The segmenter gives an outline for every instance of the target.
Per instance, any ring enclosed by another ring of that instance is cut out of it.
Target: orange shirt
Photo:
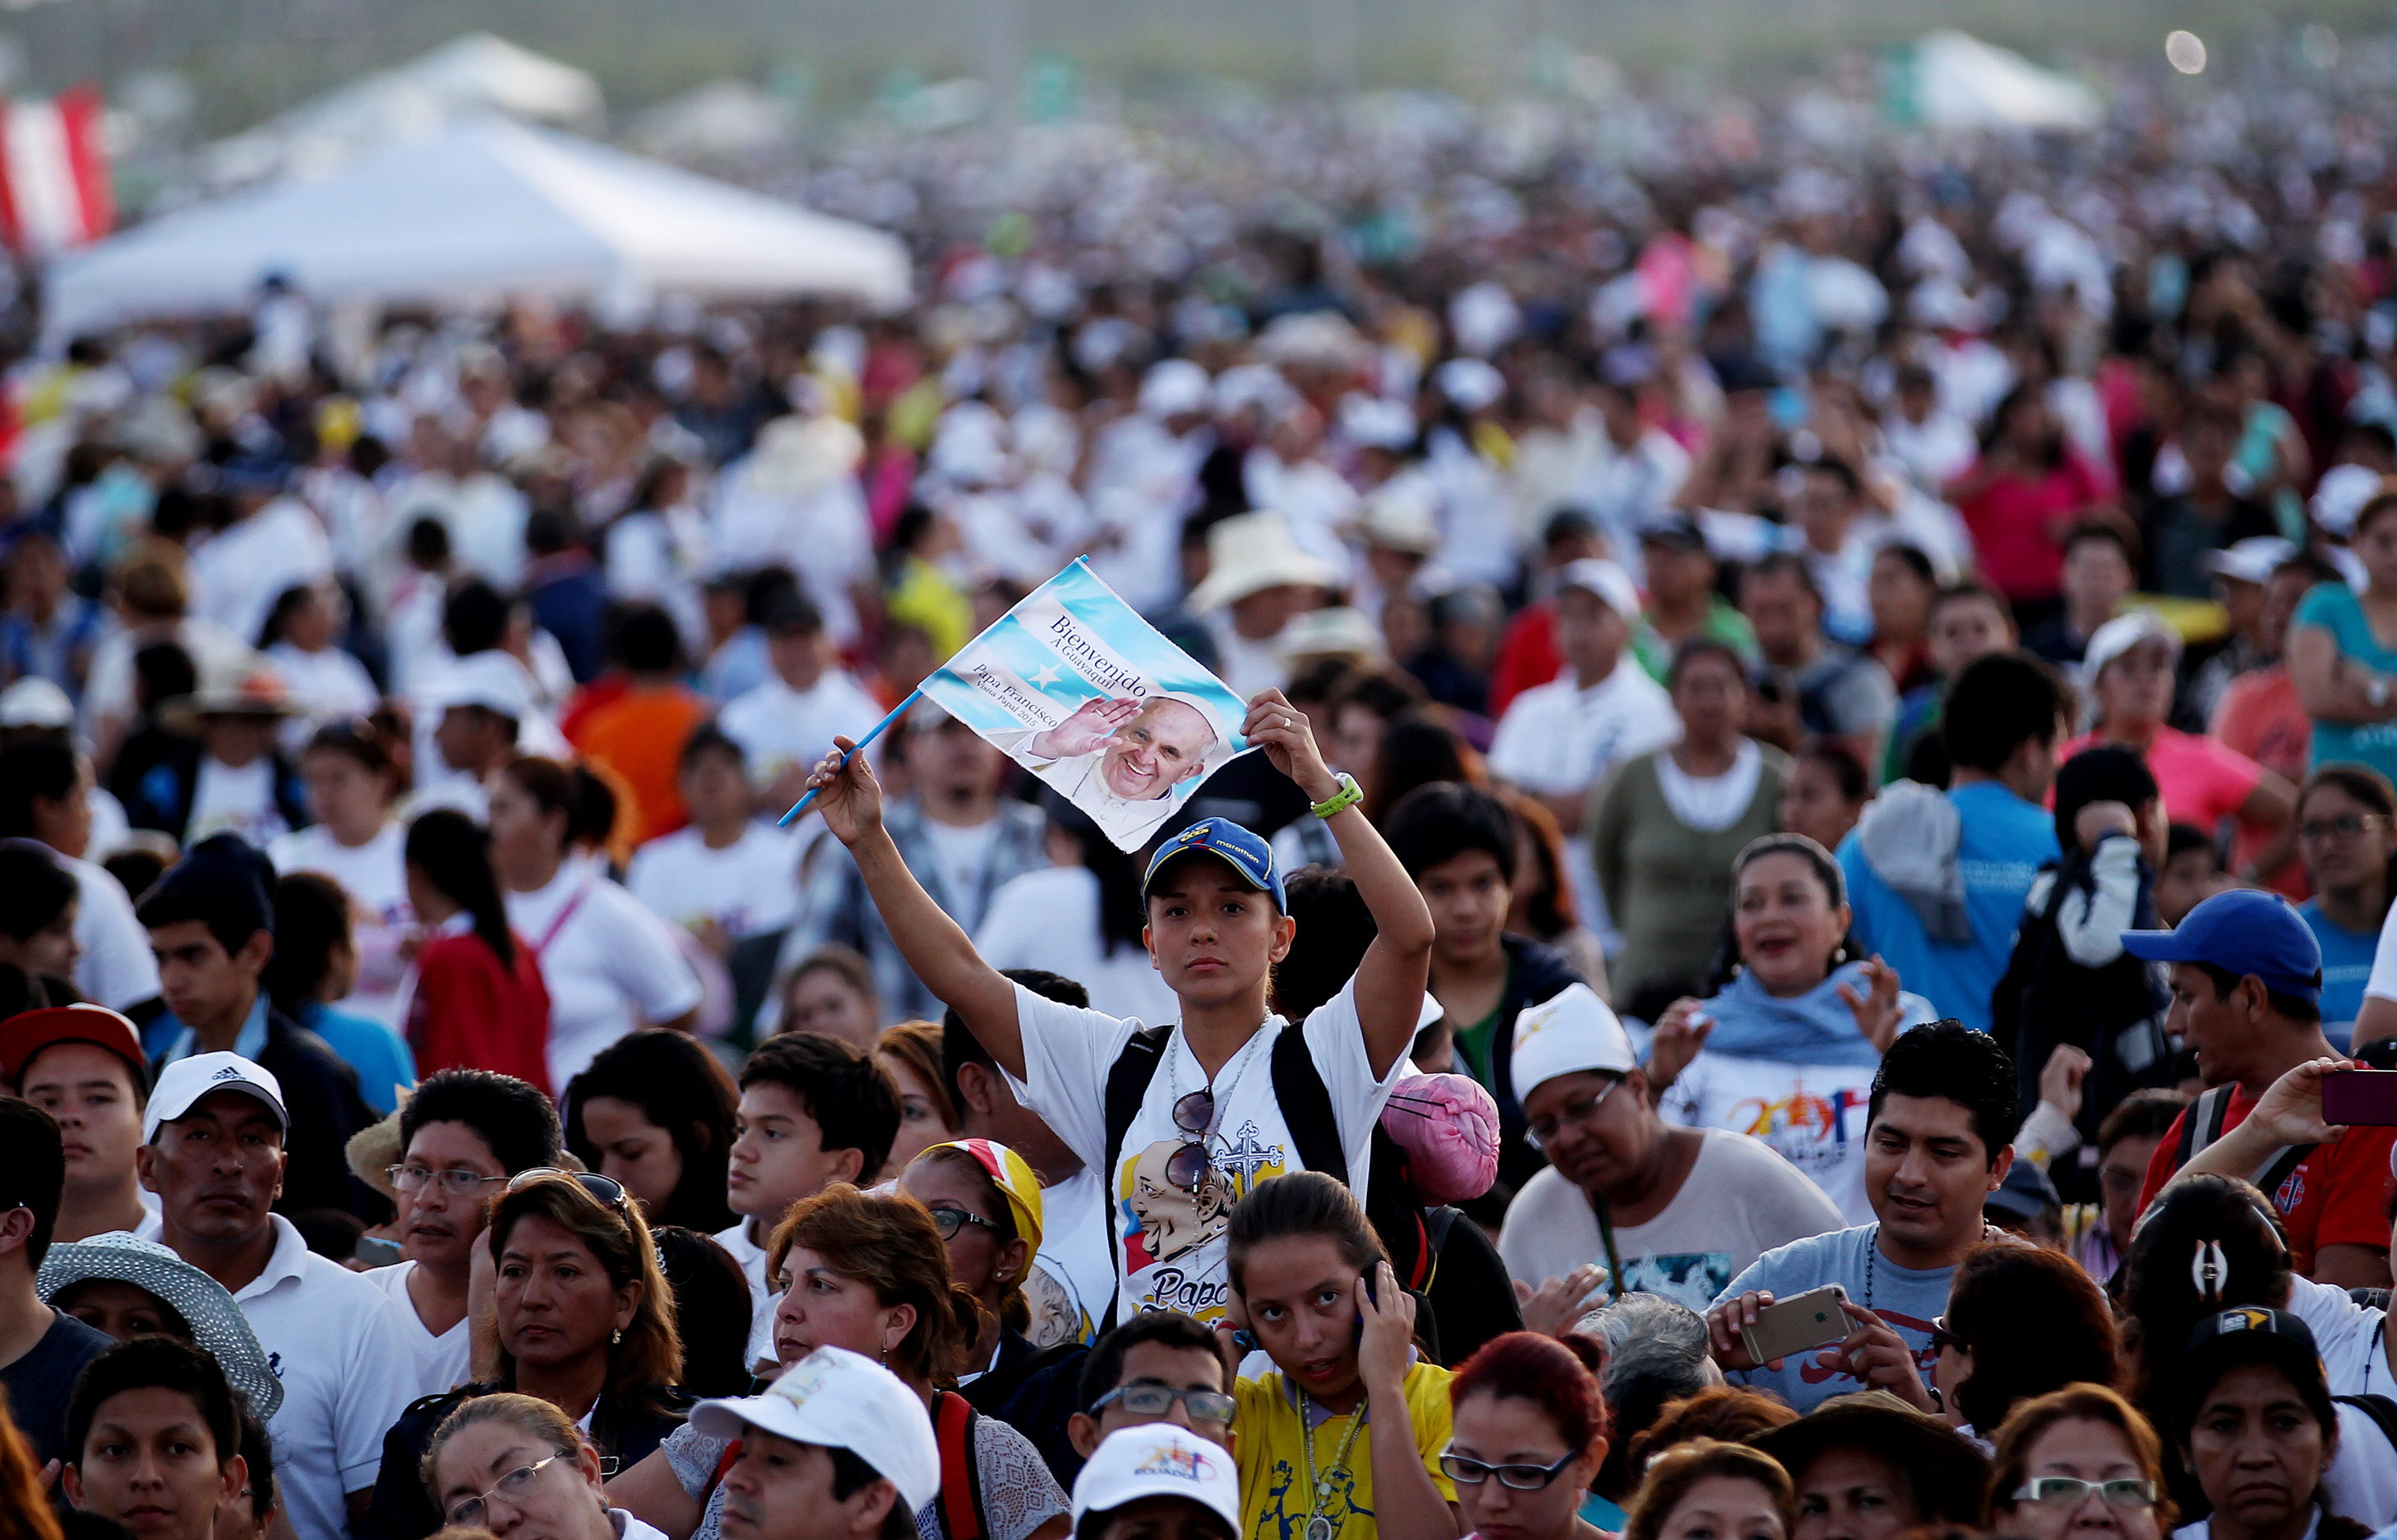
[[[680,750],[694,729],[710,716],[709,704],[693,693],[677,686],[664,689],[636,689],[590,713],[578,727],[577,745],[589,758],[606,765],[623,779],[633,794],[639,843],[680,828],[689,819],[676,784]]]

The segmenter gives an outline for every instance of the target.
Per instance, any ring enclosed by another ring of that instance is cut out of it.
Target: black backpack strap
[[[2354,1407],[2366,1414],[2377,1426],[2392,1451],[2397,1451],[2397,1400],[2376,1393],[2338,1395],[2332,1398],[2335,1402]]]
[[[2227,1118],[2232,1086],[2220,1086],[2203,1092],[2183,1112],[2180,1133],[2176,1150],[2175,1170],[2178,1169],[2221,1136],[2223,1124]]]
[[[1345,1186],[1350,1185],[1346,1158],[1328,1089],[1312,1059],[1304,1033],[1304,1022],[1285,1024],[1272,1046],[1272,1076],[1276,1098],[1305,1170],[1325,1172]]]
[[[1105,1162],[1098,1173],[1112,1198],[1115,1174],[1120,1165],[1123,1145],[1160,1063],[1174,1028],[1172,1023],[1135,1032],[1108,1070],[1105,1092]],[[1111,1289],[1104,1311],[1094,1312],[1102,1334],[1117,1323],[1120,1298],[1119,1287]],[[1114,1235],[1110,1219],[1109,1248],[1117,1277],[1120,1279],[1122,1262],[1119,1239]]]

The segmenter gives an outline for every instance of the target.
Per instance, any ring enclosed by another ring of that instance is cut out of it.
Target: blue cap
[[[1279,908],[1288,910],[1285,888],[1268,842],[1245,827],[1222,817],[1208,817],[1189,825],[1158,846],[1143,877],[1142,892],[1145,899],[1161,868],[1171,860],[1188,851],[1202,851],[1217,856],[1231,866],[1240,877],[1258,890],[1270,893]]]
[[[2192,908],[2176,930],[2122,931],[2123,948],[2135,957],[2169,963],[2203,963],[2239,977],[2256,975],[2269,990],[2310,1002],[2318,1001],[2322,984],[2322,956],[2318,939],[2293,904],[2276,893],[2245,889],[2218,893]]]

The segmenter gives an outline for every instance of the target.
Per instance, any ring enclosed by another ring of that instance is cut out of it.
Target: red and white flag
[[[38,257],[102,238],[112,228],[114,212],[106,154],[101,140],[102,103],[96,90],[80,87],[51,100],[23,100],[0,102],[0,239],[19,254]]]

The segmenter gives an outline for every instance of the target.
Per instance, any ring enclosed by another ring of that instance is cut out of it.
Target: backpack
[[[987,1540],[978,1464],[973,1455],[973,1435],[982,1415],[955,1391],[940,1391],[936,1393],[933,1417],[941,1470],[941,1486],[937,1500],[937,1511],[944,1540]]]
[[[2222,1137],[2234,1086],[2226,1084],[2203,1092],[2183,1114],[2174,1169],[2184,1167],[2192,1157]],[[2311,1144],[2280,1147],[2264,1162],[2251,1181],[2277,1209],[2275,1196],[2279,1188],[2317,1146]]]
[[[1344,1185],[1349,1185],[1349,1172],[1329,1092],[1306,1046],[1303,1023],[1289,1023],[1279,1029],[1269,1053],[1274,1091],[1304,1169],[1328,1174]],[[1437,1265],[1437,1251],[1426,1226],[1426,1207],[1415,1191],[1405,1151],[1376,1122],[1371,1133],[1371,1170],[1363,1205],[1390,1254],[1400,1285],[1419,1293],[1428,1286]],[[1101,1177],[1111,1184],[1119,1166],[1123,1145],[1175,1028],[1168,1024],[1135,1032],[1108,1071],[1105,1097],[1105,1162]],[[1111,1301],[1103,1330],[1115,1325],[1119,1301]]]

